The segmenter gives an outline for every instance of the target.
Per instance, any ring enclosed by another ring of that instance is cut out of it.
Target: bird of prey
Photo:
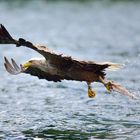
[[[23,64],[17,65],[17,64],[14,59],[11,59],[11,64],[9,61],[5,56],[5,61],[4,65],[7,71],[11,74],[16,75],[22,73],[26,73],[31,75],[36,76],[40,79],[45,79],[49,81],[59,82],[65,79],[68,80],[84,81],[87,83],[88,89],[88,96],[91,98],[95,97],[95,91],[92,90],[91,83],[95,82],[99,82],[103,84],[109,92],[113,90],[123,94],[126,95],[131,98],[135,98],[136,97],[132,94],[125,88],[115,82],[106,80],[106,75],[105,70],[108,69],[112,70],[116,70],[120,68],[120,65],[115,63],[106,62],[102,63],[98,63],[93,61],[79,61],[70,57],[57,54],[50,51],[47,47],[43,46],[38,46],[22,38],[17,39],[19,40],[13,39],[13,38],[2,24],[0,24],[0,44],[14,44],[18,47],[23,46],[30,48],[36,51],[42,55],[43,56],[45,56],[41,59],[32,59],[27,62]]]

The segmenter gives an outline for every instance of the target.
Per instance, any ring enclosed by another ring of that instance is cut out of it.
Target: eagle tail
[[[107,82],[109,83],[105,84],[106,88],[110,91],[112,90],[122,94],[129,97],[129,98],[133,99],[137,99],[137,97],[131,93],[124,87],[117,83],[113,81],[110,81],[112,82]]]
[[[0,26],[0,44],[16,44],[15,40],[14,40],[6,29],[1,23]]]
[[[117,63],[113,63],[109,62],[108,63],[107,62],[108,66],[106,70],[115,71],[116,71],[122,68],[123,65]]]

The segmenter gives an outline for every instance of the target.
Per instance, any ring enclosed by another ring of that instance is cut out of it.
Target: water
[[[60,83],[54,83],[43,80],[39,80],[35,77],[23,74],[16,76],[12,76],[7,73],[3,66],[3,57],[14,58],[19,64],[31,58],[41,56],[32,50],[23,47],[17,48],[11,45],[4,45],[0,47],[0,133],[0,139],[13,140],[33,139],[37,138],[50,140],[55,139],[92,140],[93,139],[115,139],[120,140],[131,139],[140,140],[140,104],[139,100],[133,101],[124,96],[117,93],[108,94],[103,86],[99,84],[92,84],[97,93],[96,99],[89,99],[87,96],[87,87],[85,83],[70,81],[64,81]],[[117,81],[126,87],[137,96],[140,94],[140,76],[139,72],[140,66],[140,2],[137,1],[133,2],[129,1],[121,2],[105,1],[101,2],[97,1],[68,2],[64,1],[56,2],[45,1],[0,1],[0,22],[5,25],[11,34],[16,38],[22,37],[31,41],[37,44],[41,43],[46,45],[51,49],[58,53],[63,53],[82,60],[111,61],[124,64],[126,66],[121,70],[117,72],[108,72],[108,78]]]

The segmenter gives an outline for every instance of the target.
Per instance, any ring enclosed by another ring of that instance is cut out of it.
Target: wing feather
[[[113,90],[126,96],[127,96],[132,99],[137,99],[137,97],[133,94],[129,92],[126,88],[117,83],[113,81],[111,82],[112,90]]]
[[[72,68],[76,70],[82,69],[83,70],[94,72],[95,72],[99,73],[98,72],[102,71],[110,66],[109,64],[102,64],[94,62],[79,61],[68,56],[64,56],[57,54],[54,53],[48,50],[48,48],[44,46],[36,46],[31,43],[32,42],[25,41],[25,40],[20,38],[19,40],[19,44],[21,45],[32,49],[43,55],[46,59],[47,60],[49,60],[49,63],[56,66],[60,69],[68,69]]]
[[[16,75],[23,72],[23,70],[20,65],[20,68],[13,59],[11,59],[12,63],[12,65],[6,57],[4,57],[5,63],[4,64],[5,68],[7,71],[8,72],[13,75]]]
[[[16,42],[14,40],[8,32],[5,27],[1,24],[0,25],[0,44],[10,44]]]
[[[36,76],[40,79],[45,79],[49,81],[60,82],[62,79],[63,81],[63,78],[57,75],[52,75],[43,71],[40,70],[40,69],[32,67],[30,67],[23,72],[29,74],[31,74],[29,75]]]
[[[11,61],[15,69],[18,71],[20,70],[20,67],[16,64],[15,60],[11,58]]]
[[[5,62],[4,64],[5,68],[7,71],[8,72],[11,74],[15,75],[14,71],[12,70],[11,69]]]

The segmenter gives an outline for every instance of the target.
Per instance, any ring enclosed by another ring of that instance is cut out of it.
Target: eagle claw
[[[88,97],[90,98],[94,98],[96,95],[97,94],[93,91],[91,86],[89,82],[88,85]]]
[[[111,92],[113,89],[112,82],[110,81],[106,83],[105,86],[107,90]]]

